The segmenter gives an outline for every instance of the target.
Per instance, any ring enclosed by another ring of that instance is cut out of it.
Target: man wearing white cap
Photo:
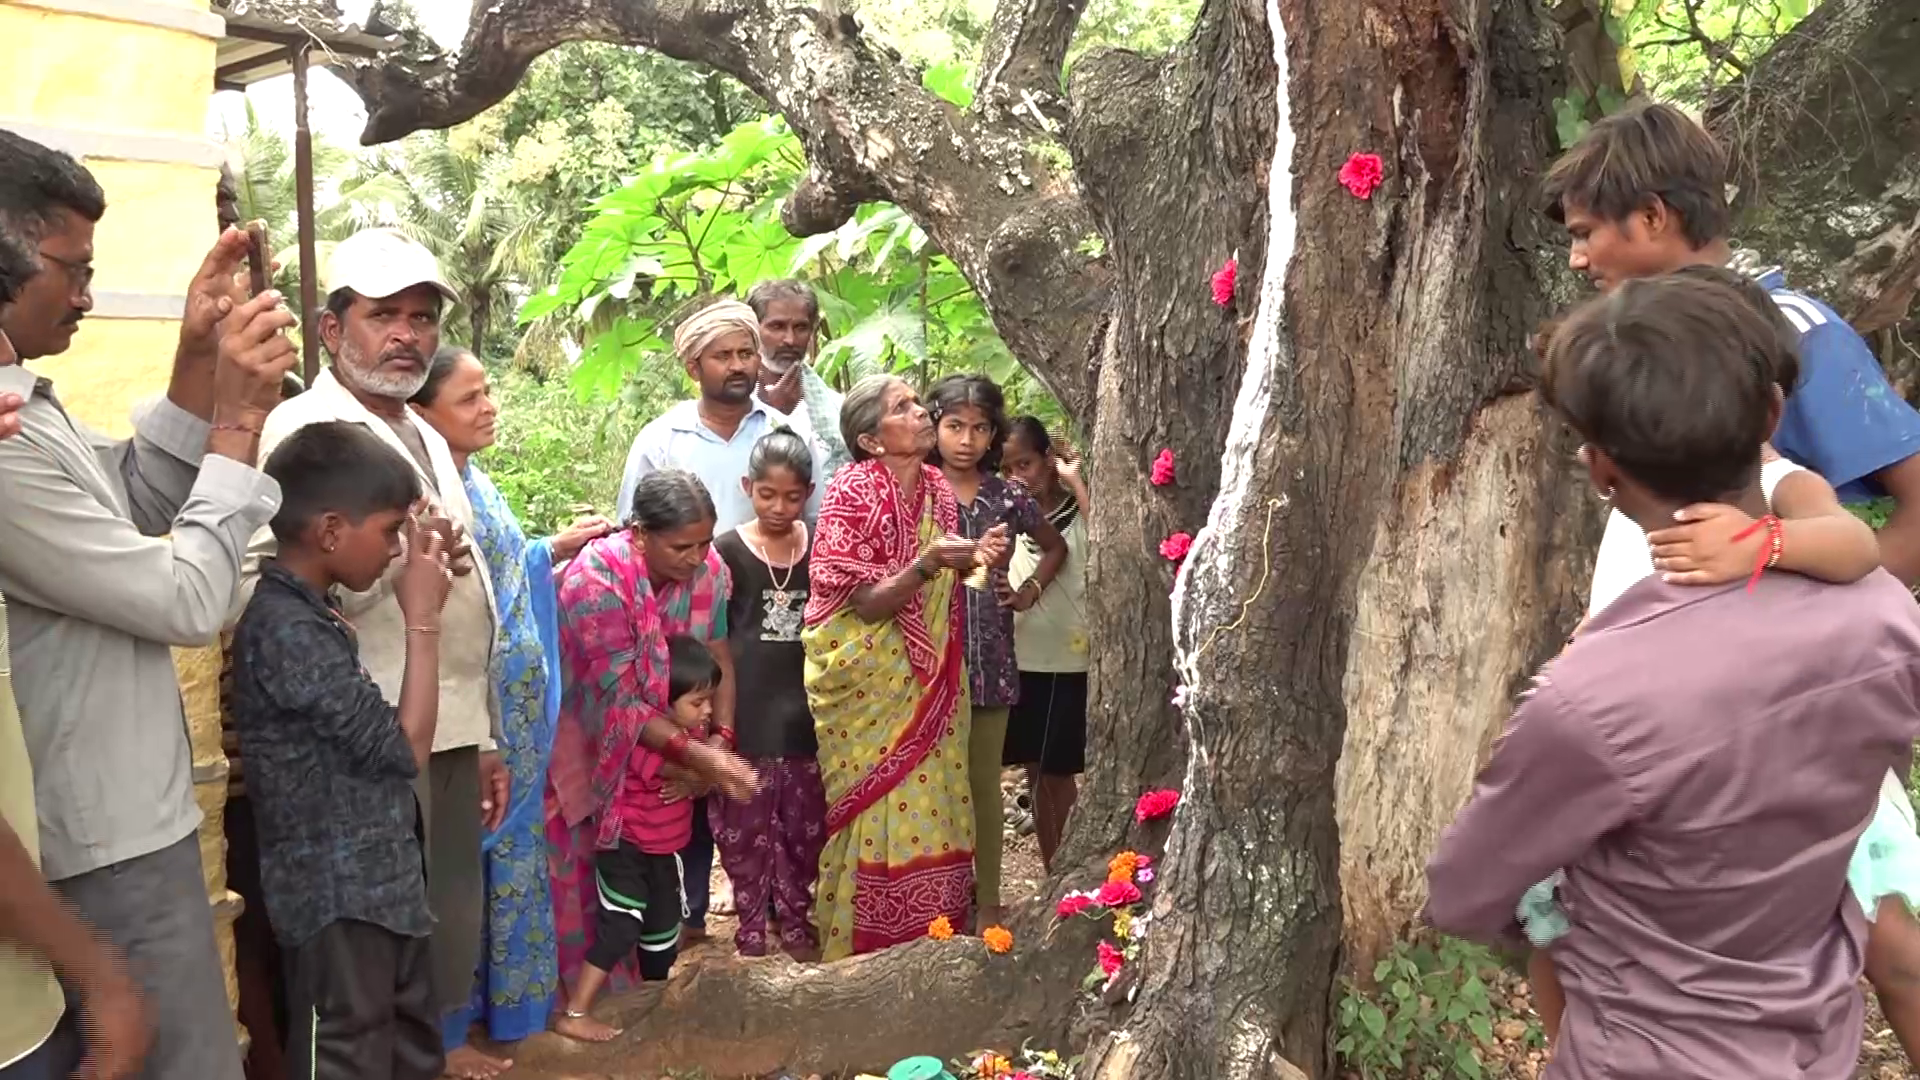
[[[406,406],[426,378],[446,307],[457,300],[430,251],[394,230],[369,228],[336,245],[326,271],[327,300],[316,328],[332,362],[307,391],[275,408],[266,421],[259,448],[263,461],[283,439],[306,424],[346,420],[364,425],[414,465],[429,501],[464,531],[472,527],[472,510],[447,442]],[[432,755],[416,786],[425,820],[428,897],[435,923],[430,942],[435,1000],[443,1018],[459,1012],[469,1003],[481,947],[484,906],[481,849],[483,829],[497,824],[508,804],[507,773],[496,750],[499,714],[489,670],[495,638],[495,609],[484,559],[462,558],[444,611],[441,630],[440,707]],[[405,622],[388,579],[367,593],[343,595],[342,611],[355,628],[360,658],[389,701],[397,704],[404,670]],[[468,1048],[464,1031],[448,1031],[447,1071],[459,1077],[489,1077],[511,1065]],[[257,572],[258,560],[275,551],[270,531],[261,529],[250,546],[249,583]],[[262,816],[258,823],[263,851],[273,843],[274,824]],[[263,875],[276,872],[263,862]]]

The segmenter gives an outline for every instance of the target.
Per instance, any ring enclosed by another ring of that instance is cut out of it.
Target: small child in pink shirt
[[[680,927],[687,913],[679,852],[690,840],[698,799],[670,796],[667,788],[677,775],[661,753],[636,743],[616,800],[622,822],[619,846],[596,854],[595,873],[599,902],[594,941],[566,1010],[567,1018],[585,1017],[610,972],[637,949],[638,968],[644,981],[667,980],[677,955]],[[695,739],[706,739],[721,671],[707,645],[687,635],[669,636],[669,719]]]

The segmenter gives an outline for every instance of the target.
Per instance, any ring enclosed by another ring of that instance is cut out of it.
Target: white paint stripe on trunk
[[[1263,501],[1254,489],[1254,461],[1271,401],[1275,373],[1290,360],[1290,347],[1285,339],[1285,280],[1297,240],[1291,176],[1295,139],[1290,120],[1285,30],[1277,0],[1267,0],[1267,12],[1277,71],[1276,100],[1277,122],[1268,193],[1269,232],[1257,310],[1247,359],[1225,443],[1220,487],[1207,519],[1176,579],[1171,602],[1176,669],[1182,685],[1190,687],[1197,681],[1196,656],[1215,626],[1232,622],[1238,611],[1238,592],[1252,587],[1261,567],[1239,565],[1234,549],[1245,529],[1264,529]],[[1197,737],[1192,743],[1190,769],[1203,750]],[[1185,709],[1192,736],[1193,709]],[[1195,613],[1189,626],[1189,608]]]

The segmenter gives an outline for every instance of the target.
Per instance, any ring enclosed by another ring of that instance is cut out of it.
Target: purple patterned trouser
[[[789,949],[816,948],[817,936],[811,920],[812,890],[817,877],[819,858],[826,839],[824,788],[816,758],[751,759],[763,785],[750,802],[738,803],[723,799],[711,800],[711,824],[723,866],[732,883],[739,922],[735,945],[741,955],[761,956],[767,953],[767,915],[770,899],[779,920],[781,942]]]

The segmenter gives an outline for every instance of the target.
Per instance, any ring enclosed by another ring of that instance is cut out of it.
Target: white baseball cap
[[[324,275],[325,291],[328,295],[346,288],[369,299],[383,299],[420,284],[432,285],[450,303],[458,303],[458,295],[444,279],[438,261],[426,247],[390,228],[371,228],[359,232],[335,245]]]

